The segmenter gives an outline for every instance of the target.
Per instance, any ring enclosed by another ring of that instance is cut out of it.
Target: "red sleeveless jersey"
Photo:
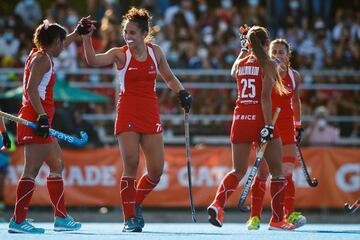
[[[242,105],[252,105],[261,104],[262,76],[261,69],[258,63],[256,58],[251,55],[241,60],[236,71],[236,77],[238,90],[238,94],[237,98],[236,105],[240,107]]]
[[[230,138],[232,143],[255,142],[260,142],[260,131],[264,126],[264,121],[261,104],[262,80],[262,72],[259,64],[254,56],[250,55],[239,62],[236,71],[236,77],[238,90],[238,94],[236,102],[236,106],[234,112]],[[274,134],[274,138],[278,138],[278,134],[275,128]]]
[[[54,66],[53,62],[48,54],[44,52],[34,48],[30,53],[25,63],[24,73],[23,80],[23,90],[27,86],[30,74],[32,63],[37,54],[39,54],[46,55],[49,59],[51,66],[50,70],[46,73],[44,75],[38,87],[38,89],[39,95],[41,99],[42,105],[54,105],[53,94],[53,87],[55,83],[55,79]],[[26,91],[23,91],[22,106],[31,105],[29,97]]]
[[[158,68],[154,50],[152,43],[147,43],[147,57],[145,61],[139,61],[134,58],[128,46],[121,47],[125,57],[125,64],[118,72],[120,87],[119,100],[117,106],[117,115],[115,125],[115,136],[122,132],[130,131],[149,134],[154,134],[162,132],[156,92],[156,79]]]
[[[272,96],[272,104],[273,112],[274,112],[276,107],[280,107],[281,111],[279,115],[279,119],[286,118],[293,118],[294,113],[293,110],[293,97],[294,91],[296,87],[296,83],[294,74],[294,70],[292,68],[288,67],[286,75],[284,79],[282,79],[283,83],[283,84],[289,92],[288,94],[284,95],[280,95],[274,90],[273,89]]]
[[[51,128],[54,112],[53,87],[55,83],[55,79],[54,66],[53,62],[48,54],[44,52],[34,48],[30,53],[25,63],[23,82],[23,91],[22,106],[19,111],[19,117],[27,120],[32,122],[36,122],[38,114],[33,107],[31,103],[27,92],[25,89],[28,84],[29,78],[31,71],[32,63],[37,54],[46,55],[49,59],[51,66],[48,72],[44,74],[37,89],[41,100],[41,103],[45,111],[49,118],[49,124]],[[34,130],[31,128],[21,124],[17,124],[17,138],[19,144],[30,143],[49,143],[53,141],[53,137],[42,138],[36,135]]]

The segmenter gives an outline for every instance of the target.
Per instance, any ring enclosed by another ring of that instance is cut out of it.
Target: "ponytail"
[[[256,58],[264,75],[265,70],[266,72],[265,67],[272,61],[267,50],[265,48],[269,40],[269,34],[267,30],[263,27],[258,26],[254,26],[249,30],[248,35],[248,39],[251,46],[252,47],[252,51]],[[285,87],[282,82],[279,73],[274,68],[274,71],[276,71],[275,88],[277,92],[281,95],[288,94],[289,92]]]

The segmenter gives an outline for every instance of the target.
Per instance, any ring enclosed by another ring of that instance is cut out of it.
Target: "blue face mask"
[[[289,7],[293,10],[295,10],[299,9],[300,5],[298,1],[290,1],[289,3]]]
[[[74,15],[69,15],[71,16],[68,16],[67,20],[67,24],[71,25],[71,26],[75,25],[78,21],[78,17]]]
[[[251,6],[255,7],[259,5],[259,0],[248,0],[248,4]]]
[[[234,62],[235,60],[235,56],[231,54],[229,54],[225,56],[225,62],[228,64],[230,64]]]
[[[226,9],[228,9],[232,7],[232,1],[230,0],[222,0],[221,3],[222,7]]]
[[[29,9],[33,8],[35,4],[34,0],[25,0],[24,3],[25,7],[28,9]]]
[[[3,36],[4,40],[8,42],[11,42],[14,38],[14,36],[12,32],[5,32]]]
[[[200,4],[198,8],[200,12],[206,12],[207,10],[207,5],[205,4]]]

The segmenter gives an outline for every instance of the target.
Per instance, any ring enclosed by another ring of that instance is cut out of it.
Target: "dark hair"
[[[143,8],[139,9],[135,7],[130,8],[127,13],[123,16],[122,27],[124,28],[126,21],[135,22],[142,32],[148,32],[146,39],[149,40],[152,38],[151,21],[152,18],[147,10]]]
[[[291,52],[292,54],[290,44],[288,43],[286,39],[279,38],[274,40],[273,40],[270,45],[279,44],[283,44],[281,45],[285,46],[289,59],[289,66],[290,64]]]
[[[67,34],[65,29],[63,27],[56,23],[49,24],[43,23],[37,27],[33,36],[33,42],[38,49],[43,49],[48,46],[50,46],[53,42],[55,40],[58,38],[62,41],[65,39]]]
[[[248,33],[248,40],[252,47],[252,50],[260,65],[263,71],[267,61],[268,62],[271,59],[268,53],[265,49],[266,44],[269,40],[269,34],[267,30],[263,27],[257,26],[252,26]]]
[[[249,42],[250,43],[252,47],[252,51],[260,65],[263,75],[264,73],[266,64],[271,61],[272,61],[269,55],[268,51],[266,51],[265,47],[269,40],[269,34],[266,28],[259,26],[252,26],[247,34]],[[274,86],[276,90],[280,95],[287,94],[288,92],[284,86],[282,82],[278,72],[277,71],[275,82],[275,86]]]

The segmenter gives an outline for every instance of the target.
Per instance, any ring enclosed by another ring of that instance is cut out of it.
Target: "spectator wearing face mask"
[[[0,37],[0,58],[8,56],[9,57],[15,58],[17,53],[18,53],[20,47],[20,43],[19,39],[15,37],[13,30],[9,29],[6,29],[2,35]]]
[[[326,107],[322,106],[320,106],[315,109],[314,114],[315,121],[308,127],[304,135],[304,142],[309,144],[310,145],[334,145],[338,143],[339,142],[340,130],[336,127],[330,125],[327,120],[328,115],[328,111]]]
[[[24,25],[32,29],[34,29],[42,17],[42,12],[39,3],[35,0],[24,0],[19,2],[18,2],[15,8],[15,14],[19,16],[22,20]]]

